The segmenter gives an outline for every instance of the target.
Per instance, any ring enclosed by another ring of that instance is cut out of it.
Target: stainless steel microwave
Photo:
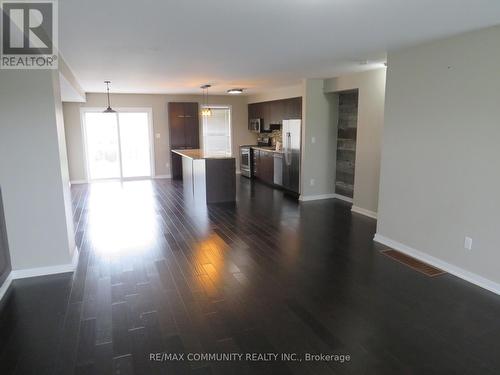
[[[254,119],[250,119],[249,121],[249,125],[248,129],[253,132],[257,132],[257,133],[261,132],[261,127],[263,122],[262,119],[258,118]]]

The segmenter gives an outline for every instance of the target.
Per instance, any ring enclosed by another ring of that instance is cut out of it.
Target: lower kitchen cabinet
[[[265,182],[270,184],[274,184],[274,156],[273,152],[256,149],[255,148],[253,152],[254,158],[253,169],[253,176]]]

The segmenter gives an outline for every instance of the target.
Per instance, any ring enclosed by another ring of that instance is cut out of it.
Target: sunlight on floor
[[[89,235],[96,252],[102,255],[129,255],[142,253],[155,244],[158,228],[158,222],[151,181],[110,182],[94,183],[91,187],[91,191],[89,199]]]

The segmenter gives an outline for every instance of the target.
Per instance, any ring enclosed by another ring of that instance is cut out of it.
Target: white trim
[[[377,212],[371,211],[354,205],[351,207],[351,211],[374,219],[377,219]]]
[[[86,137],[87,139],[85,128],[85,107],[81,107],[80,110],[80,128],[82,141],[83,153],[83,158],[82,156],[84,166],[85,180],[89,182],[89,171],[87,153],[87,146]],[[93,108],[89,108],[89,110],[91,109]]]
[[[374,237],[374,241],[378,242],[429,264],[445,271],[455,276],[492,292],[500,296],[500,284],[476,274],[446,262],[433,256],[391,239],[377,233]]]
[[[9,274],[2,285],[0,287],[0,300],[2,300],[2,299],[7,292],[13,280],[12,273],[11,271]]]
[[[312,201],[316,200],[333,199],[338,199],[352,204],[353,202],[352,198],[347,197],[334,193],[328,193],[330,194],[311,195],[305,196],[301,195],[299,198],[300,201]]]
[[[63,273],[69,273],[74,271],[74,266],[71,262],[70,264],[66,264],[53,266],[34,268],[28,269],[14,270],[11,272],[13,279],[19,279],[40,276],[56,274]]]
[[[89,183],[88,182],[87,180],[71,180],[70,183],[70,185],[85,184]]]
[[[79,258],[79,249],[75,246],[72,259],[70,264],[66,264],[53,266],[33,268],[30,269],[12,270],[3,284],[0,288],[0,300],[4,297],[10,286],[14,280],[32,277],[43,276],[55,274],[66,273],[70,273],[75,271],[78,264]]]
[[[334,198],[345,201],[346,202],[351,203],[352,205],[353,201],[353,198],[348,197],[335,193],[335,197]]]
[[[152,178],[157,179],[170,179],[172,178],[171,174],[167,174],[165,175],[156,175]]]
[[[71,263],[53,266],[41,267],[28,269],[12,270],[11,273],[13,279],[19,279],[31,277],[50,275],[55,274],[75,272],[77,266],[79,258],[79,252],[77,247],[75,246]]]
[[[332,193],[334,194],[311,195],[308,196],[300,195],[299,200],[304,202],[309,201],[319,200],[330,199],[336,198],[336,194]]]
[[[240,175],[241,174],[241,170],[236,170],[235,174],[236,172],[236,175]]]

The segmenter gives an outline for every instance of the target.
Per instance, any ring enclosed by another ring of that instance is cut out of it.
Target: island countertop
[[[235,158],[231,154],[227,153],[208,152],[202,149],[178,149],[176,150],[172,150],[172,152],[184,157],[186,157],[194,160],[209,159],[230,159]]]

